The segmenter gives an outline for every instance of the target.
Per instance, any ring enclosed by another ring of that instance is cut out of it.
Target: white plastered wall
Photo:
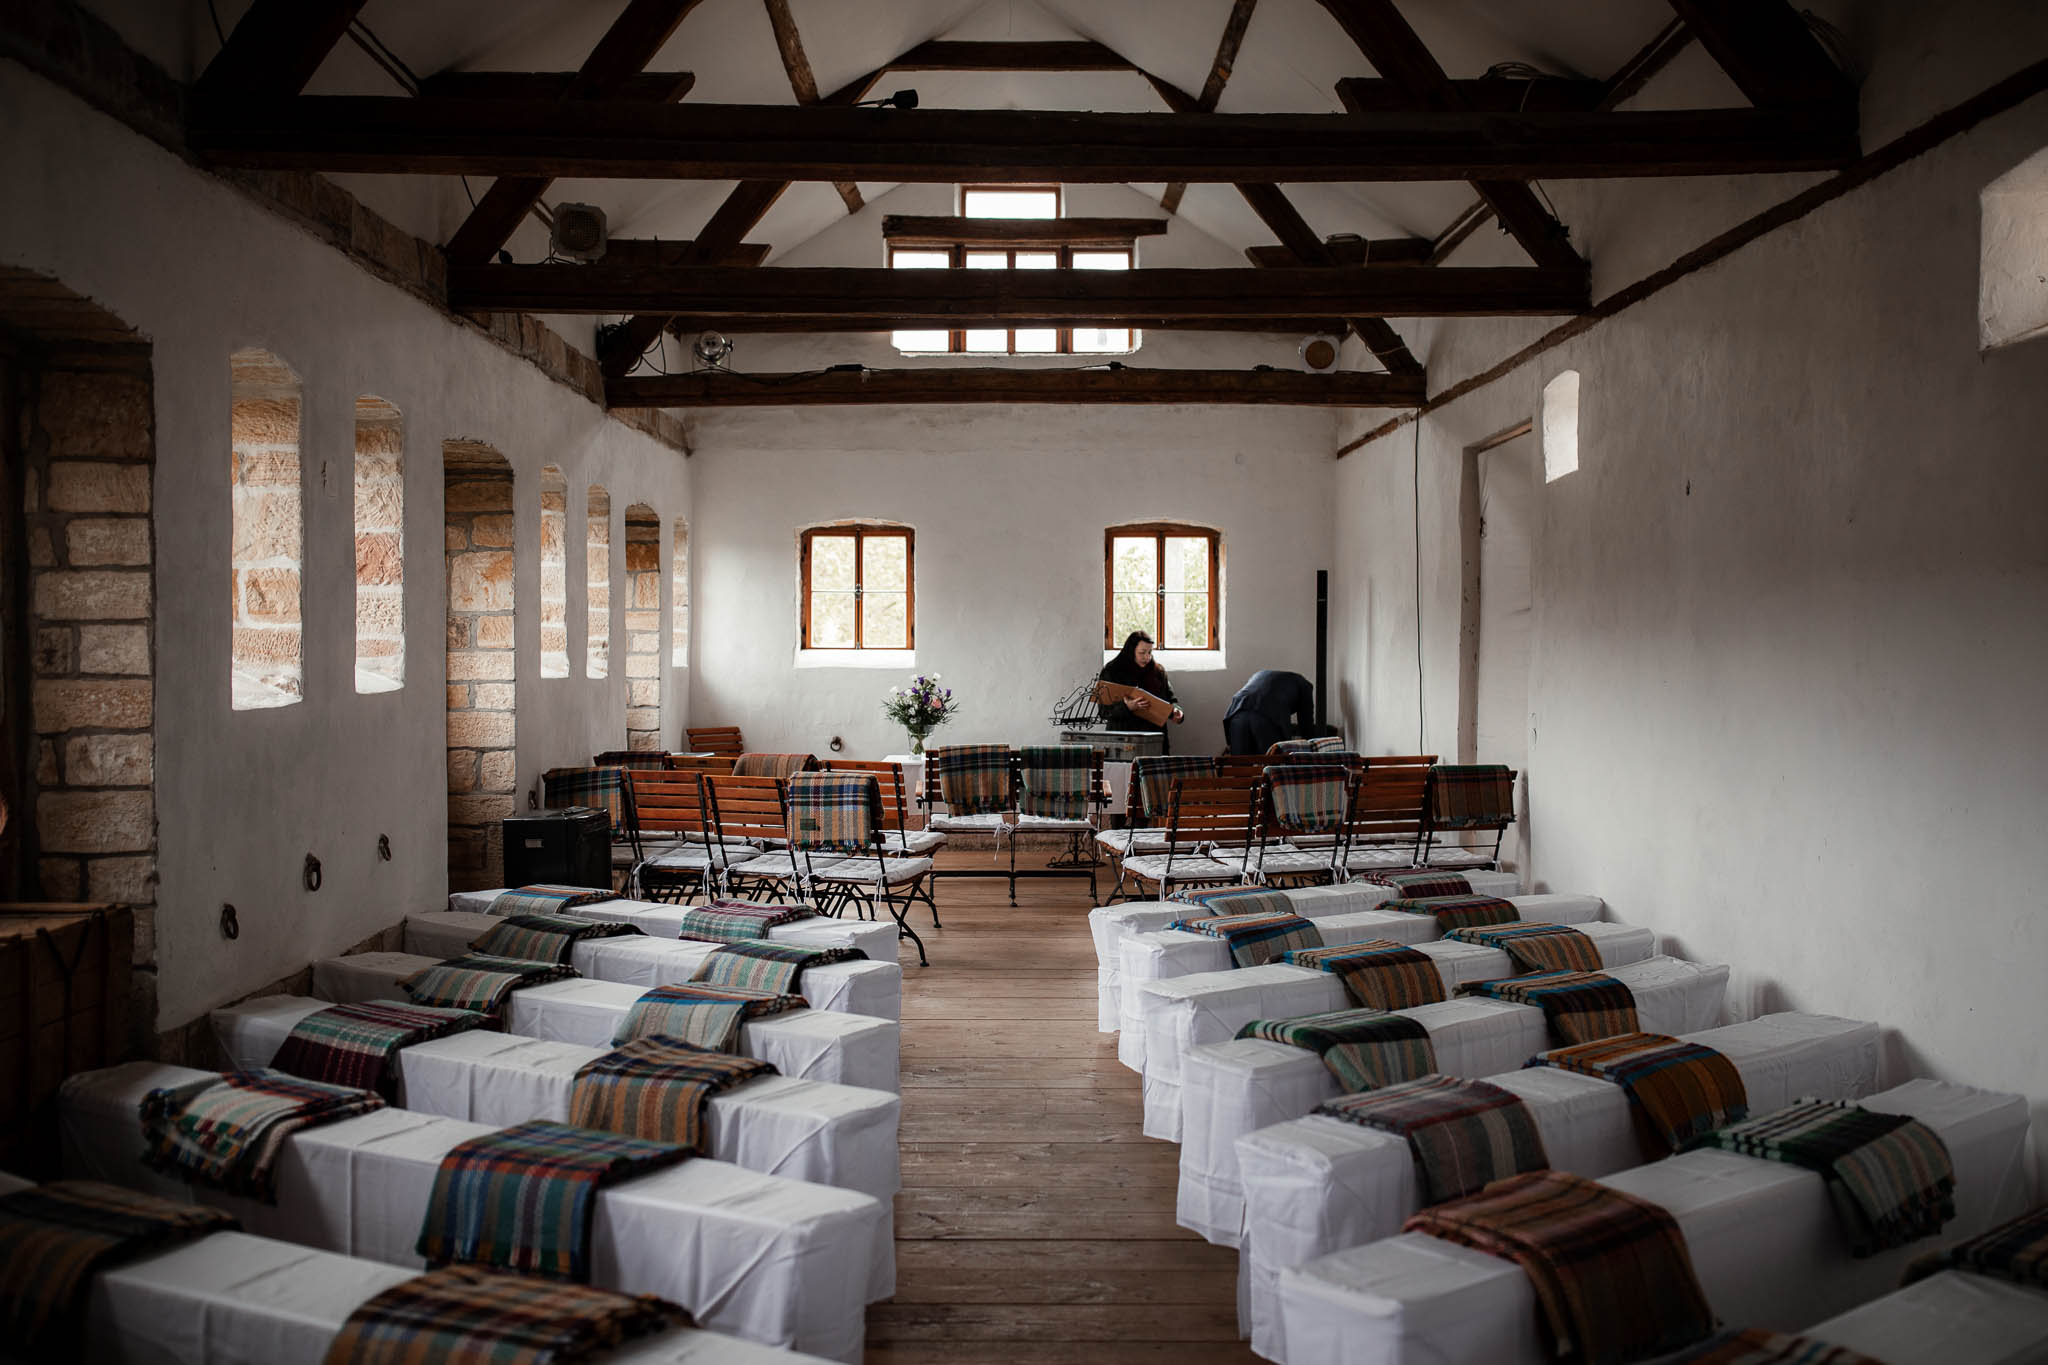
[[[1405,749],[1418,734],[1411,464],[1420,441],[1421,628],[1426,747],[1453,752],[1457,686],[1459,452],[1537,413],[1542,384],[1567,367],[1582,373],[1580,469],[1539,492],[1527,787],[1537,884],[1602,894],[1615,918],[1654,927],[1672,952],[1732,966],[1731,1013],[1805,1009],[1880,1021],[1893,1031],[1892,1075],[1927,1074],[2024,1093],[2048,1109],[2048,1026],[2038,977],[2048,961],[2047,714],[2039,681],[2048,665],[2048,544],[2038,524],[2048,485],[2039,436],[2048,420],[2048,344],[2026,343],[1982,355],[1978,348],[1978,191],[2048,143],[2048,97],[2038,96],[1659,293],[1339,464],[1337,663],[1348,712],[1372,749]],[[1943,93],[1918,69],[1899,109],[1882,102],[1900,88],[1866,84],[1866,127],[1889,135],[2005,74],[1988,50]],[[1467,324],[1452,352],[1485,361],[1526,339],[1513,325]],[[1463,377],[1431,354],[1433,389]],[[1698,240],[1669,238],[1667,259]]]
[[[45,272],[105,306],[154,342],[158,575],[157,779],[161,881],[156,922],[160,1029],[167,1029],[441,901],[447,888],[441,440],[484,440],[505,455],[516,472],[520,792],[545,770],[624,743],[625,678],[540,680],[538,653],[539,466],[560,464],[576,501],[593,480],[612,491],[615,522],[637,500],[669,519],[689,514],[689,468],[682,455],[607,418],[589,401],[11,62],[0,62],[0,126],[34,133],[0,139],[0,182],[10,186],[0,221],[0,263]],[[306,701],[278,710],[230,713],[228,688],[229,352],[254,345],[274,351],[304,379]],[[401,692],[359,696],[352,685],[354,586],[350,495],[354,398],[367,392],[394,402],[405,417],[406,685]],[[684,718],[683,672],[666,670],[665,728],[673,738]],[[305,853],[321,857],[325,884],[314,894],[300,886]],[[224,942],[216,926],[223,901],[237,905],[241,937]],[[571,609],[571,655],[581,658],[582,611]],[[582,602],[582,566],[571,557],[570,601]],[[621,527],[614,525],[614,580],[623,575]],[[377,860],[377,834],[391,835],[393,861]]]
[[[984,407],[751,409],[692,419],[696,491],[692,714],[703,724],[739,724],[753,749],[823,752],[832,735],[844,738],[847,757],[875,758],[907,748],[907,739],[879,713],[889,688],[918,672],[940,672],[966,707],[934,742],[1051,742],[1054,704],[1102,665],[1103,529],[1122,522],[1170,520],[1210,525],[1223,531],[1225,667],[1207,672],[1167,665],[1189,719],[1173,736],[1176,750],[1208,753],[1222,748],[1221,713],[1231,693],[1259,667],[1314,673],[1314,571],[1328,565],[1331,414],[1315,408],[988,406]],[[916,667],[792,667],[799,638],[798,533],[807,526],[850,517],[908,523],[916,532]]]

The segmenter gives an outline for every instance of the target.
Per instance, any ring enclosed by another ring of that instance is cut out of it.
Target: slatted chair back
[[[1338,764],[1276,763],[1269,766],[1268,783],[1262,807],[1261,834],[1265,842],[1285,842],[1293,835],[1344,835],[1355,819],[1362,780],[1360,770]],[[1287,774],[1311,772],[1317,777],[1335,777],[1343,788],[1336,798],[1333,820],[1326,825],[1312,815],[1302,819],[1290,808],[1301,804],[1300,798],[1290,799],[1276,788],[1288,781]]]
[[[745,751],[745,744],[739,727],[692,727],[685,730],[690,751],[694,753],[736,757]]]
[[[657,836],[666,835],[703,838],[710,831],[712,822],[705,808],[698,773],[662,770],[628,769],[626,774],[640,833]]]
[[[1071,818],[1083,818],[1106,810],[1109,803],[1109,795],[1104,774],[1104,761],[1101,749],[1092,749],[1083,812]],[[1011,764],[1013,774],[1012,785],[1020,814],[1026,813],[1025,808],[1030,802],[1024,779],[1024,749],[1012,751]]]
[[[1170,811],[1171,780],[1178,776],[1216,776],[1218,760],[1213,757],[1186,755],[1147,755],[1133,760],[1127,797],[1126,815],[1133,826],[1165,827]],[[1145,796],[1148,788],[1154,791],[1153,799],[1148,803]]]
[[[741,841],[780,840],[785,838],[786,806],[783,780],[770,777],[744,777],[732,775],[698,774],[699,780],[705,792],[705,807],[721,846],[736,845]]]
[[[737,756],[727,755],[670,753],[667,757],[667,767],[670,771],[730,775],[733,771]]]
[[[1262,755],[1221,754],[1215,760],[1217,775],[1239,779],[1263,777],[1264,768],[1274,761],[1270,756]]]
[[[660,750],[614,750],[595,755],[592,761],[594,765],[619,767],[633,769],[661,769],[667,767],[668,752]]]
[[[1168,826],[1170,843],[1176,847],[1197,843],[1210,843],[1236,848],[1254,845],[1263,813],[1264,774],[1250,778],[1228,776],[1180,779],[1173,785]]]
[[[1366,758],[1348,835],[1353,849],[1369,845],[1409,845],[1419,859],[1427,818],[1428,773],[1435,760],[1433,755],[1375,757]]]
[[[902,764],[893,762],[831,758],[821,761],[824,771],[869,773],[876,778],[880,791],[883,815],[882,828],[886,831],[903,831],[907,829],[907,809],[912,795],[907,791]]]

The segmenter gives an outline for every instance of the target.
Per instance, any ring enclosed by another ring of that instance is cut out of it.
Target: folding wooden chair
[[[1348,827],[1349,848],[1345,862],[1351,873],[1417,865],[1426,833],[1427,777],[1435,756],[1376,756],[1365,759],[1352,821]]]
[[[1505,832],[1515,824],[1515,789],[1518,773],[1504,765],[1436,765],[1428,774],[1428,826],[1421,861],[1422,865],[1497,869]],[[1483,845],[1439,842],[1440,835],[1476,833],[1482,836],[1489,831],[1494,835],[1491,851],[1482,852]]]
[[[884,847],[889,853],[929,856],[947,844],[947,837],[943,832],[929,829],[913,829],[908,825],[907,812],[917,795],[908,791],[902,765],[895,762],[830,758],[821,760],[821,767],[824,771],[869,773],[877,779],[882,803]]]
[[[883,841],[883,806],[878,783],[873,773],[841,771],[796,774],[785,786],[788,850],[796,868],[798,891],[824,914],[839,916],[845,909],[858,907],[862,919],[873,919],[877,904],[886,909],[899,926],[899,937],[907,937],[918,946],[921,967],[929,964],[923,943],[907,923],[907,911],[919,898],[932,905],[928,882],[934,866],[929,856],[889,856]]]
[[[739,727],[694,727],[685,729],[690,753],[736,757],[746,750]]]
[[[723,882],[729,894],[753,900],[796,894],[797,868],[790,852],[782,846],[786,841],[786,805],[783,780],[777,778],[698,774],[713,834],[723,865]]]
[[[1077,811],[1060,809],[1047,784],[1054,767],[1037,768],[1033,764],[1034,748],[1013,750],[1012,758],[1015,777],[1011,788],[1016,805],[1015,823],[1011,829],[1010,900],[1015,906],[1017,878],[1084,874],[1089,879],[1091,905],[1099,903],[1096,873],[1102,863],[1091,847],[1100,815],[1108,806],[1101,750],[1083,746],[1044,746],[1045,753],[1075,754],[1085,749],[1087,769],[1084,792]],[[1018,837],[1025,834],[1056,834],[1068,837],[1067,851],[1049,860],[1043,868],[1019,869],[1016,864]]]
[[[696,775],[635,768],[622,770],[634,817],[630,832],[636,861],[630,879],[647,899],[670,903],[687,904],[696,894],[716,891],[718,884],[716,851],[708,839],[708,829]]]
[[[1334,884],[1345,879],[1350,829],[1360,784],[1359,772],[1347,765],[1291,761],[1268,765],[1259,843],[1253,858],[1253,879],[1268,885]]]
[[[1133,760],[1126,800],[1124,827],[1098,832],[1094,841],[1108,853],[1113,880],[1112,903],[1122,898],[1122,860],[1128,856],[1164,852],[1168,846],[1166,826],[1170,811],[1171,781],[1178,776],[1216,777],[1218,760],[1214,756],[1192,755],[1145,755]]]
[[[1136,882],[1141,891],[1148,882],[1157,888],[1157,900],[1169,899],[1176,890],[1190,886],[1230,884],[1251,880],[1251,860],[1262,815],[1264,777],[1177,778],[1172,786],[1165,852],[1125,857],[1122,875]]]
[[[611,821],[611,869],[615,880],[623,870],[625,886],[632,886],[635,872],[644,855],[624,768],[613,764],[550,769],[541,776],[542,807],[549,809],[584,807],[605,810]]]

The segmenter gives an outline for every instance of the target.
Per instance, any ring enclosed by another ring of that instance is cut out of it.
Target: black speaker
[[[507,817],[502,821],[506,886],[513,887],[542,884],[611,889],[611,824],[608,812],[589,807],[565,807]]]

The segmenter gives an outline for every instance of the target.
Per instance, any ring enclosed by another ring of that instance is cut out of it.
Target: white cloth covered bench
[[[583,977],[648,988],[687,982],[706,958],[723,944],[643,934],[583,940],[573,945],[571,964]],[[891,956],[881,960],[837,962],[805,971],[806,998],[817,1008],[833,1008],[895,1020],[901,1017],[902,966]],[[438,912],[407,917],[404,927],[404,951],[439,960],[462,956],[474,942],[502,920],[474,912]]]
[[[892,1021],[866,1015],[810,1007],[745,1021],[740,1029],[739,1052],[773,1063],[783,1075],[898,1092],[900,1026]],[[514,990],[504,1011],[504,1032],[528,1037],[608,1048],[634,1002],[646,991],[642,987],[578,978]],[[318,961],[314,968],[314,992],[324,1001],[340,1003],[407,999],[397,982],[436,960],[405,953],[368,953]],[[805,972],[807,979],[829,967]]]
[[[1676,1219],[1713,1314],[1726,1323],[1795,1333],[1888,1291],[1914,1256],[1975,1235],[2023,1210],[2030,1181],[2027,1156],[2028,1104],[2022,1096],[1918,1079],[1862,1101],[1868,1109],[1915,1116],[1941,1136],[1955,1168],[1957,1216],[1937,1236],[1859,1260],[1850,1257],[1821,1177],[1803,1168],[1712,1149],[1697,1150],[1609,1175],[1601,1183],[1661,1206]],[[1281,1273],[1279,1298],[1286,1325],[1286,1365],[1401,1365],[1406,1362],[1542,1365],[1534,1291],[1516,1263],[1418,1233],[1405,1233],[1329,1255]]]
[[[1259,967],[1147,983],[1145,1020],[1144,1130],[1147,1135],[1179,1142],[1182,1129],[1182,1080],[1190,1050],[1211,1043],[1251,1044],[1262,1040],[1235,1040],[1239,1028],[1257,1018],[1282,1019],[1347,1008],[1350,1002],[1336,974],[1271,962]],[[1436,1040],[1440,1067],[1445,1073],[1482,1077],[1513,1068],[1547,1045],[1547,1028],[1541,1008],[1482,997],[1461,997],[1403,1012],[1424,1019]],[[1677,1035],[1720,1024],[1728,967],[1701,965],[1661,956],[1603,969],[1634,992],[1641,1029]],[[1500,979],[1512,974],[1500,961],[1506,954],[1457,941],[1415,945],[1435,958],[1453,991],[1458,981]]]
[[[1203,1235],[1229,1228],[1241,1253],[1254,1350],[1271,1359],[1285,1358],[1285,1325],[1277,1297],[1280,1272],[1330,1253],[1396,1234],[1419,1205],[1412,1158],[1406,1139],[1308,1110],[1339,1092],[1290,1069],[1283,1079],[1274,1067],[1273,1085],[1240,1091],[1241,1103],[1202,1147],[1207,1166],[1192,1163],[1195,1133],[1182,1147],[1181,1222],[1190,1227],[1190,1214],[1207,1217]],[[1876,1090],[1882,1031],[1873,1023],[1800,1013],[1784,1013],[1687,1035],[1689,1040],[1721,1051],[1741,1075],[1752,1115],[1767,1114],[1801,1098],[1858,1099]],[[1506,1072],[1485,1079],[1522,1096],[1553,1168],[1596,1178],[1643,1162],[1625,1091],[1608,1081],[1551,1067]],[[1326,1078],[1329,1072],[1311,1053],[1287,1049],[1313,1061]],[[1233,1145],[1223,1141],[1234,1125],[1239,1135]]]
[[[2028,1365],[2048,1359],[2048,1292],[1983,1275],[1949,1269],[1807,1329],[1802,1335],[1832,1345],[1857,1350],[1893,1365]]]
[[[845,1361],[859,1360],[877,1222],[887,1224],[891,1211],[868,1195],[748,1171],[728,1163],[700,1157],[607,1186],[598,1195],[592,1238],[592,1284],[628,1292],[656,1294],[681,1304],[709,1329]],[[273,1206],[199,1187],[191,1195],[233,1213],[250,1233],[409,1268],[423,1266],[414,1248],[441,1159],[456,1145],[493,1130],[490,1126],[389,1108],[294,1134],[284,1140],[276,1167],[278,1202]],[[213,1073],[137,1061],[73,1076],[61,1087],[60,1117],[67,1174],[144,1188],[138,1104],[152,1088],[191,1082]],[[160,1191],[166,1182],[158,1176],[146,1186]]]
[[[898,927],[891,921],[870,921],[814,915],[810,918],[775,926],[765,935],[770,942],[812,947],[854,947],[862,949],[874,962],[898,962]],[[653,938],[677,939],[686,912],[693,907],[621,898],[572,908],[562,913],[593,919],[631,923]],[[452,912],[488,914],[490,905],[505,889],[450,893],[447,909]]]

